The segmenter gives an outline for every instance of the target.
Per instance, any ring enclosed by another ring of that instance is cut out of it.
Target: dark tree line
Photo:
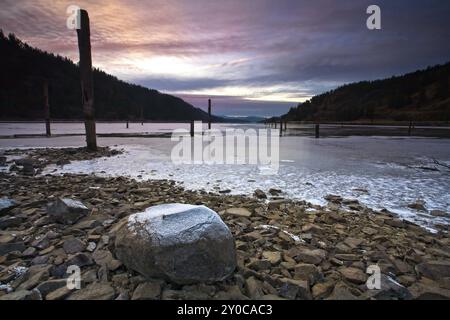
[[[450,62],[443,65],[439,65],[404,75],[376,81],[363,81],[342,86],[334,90],[315,96],[309,100],[291,109],[283,118],[289,120],[312,121],[343,121],[366,120],[383,120],[406,121],[411,120],[434,121],[450,121]]]
[[[34,48],[23,42],[12,34],[5,36],[0,29],[0,119],[43,119],[43,80],[47,79],[49,86],[49,100],[51,117],[55,119],[82,119],[80,76],[77,64],[66,58]],[[108,120],[140,119],[142,114],[145,120],[207,120],[208,116],[206,112],[192,106],[179,98],[137,85],[127,83],[98,69],[94,69],[94,93],[96,118]],[[215,116],[212,121],[220,121]]]

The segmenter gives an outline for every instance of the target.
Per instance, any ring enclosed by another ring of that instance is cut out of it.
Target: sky
[[[270,116],[283,114],[290,108],[316,95],[350,82],[376,79],[398,75],[450,61],[450,1],[446,0],[309,0],[102,0],[65,1],[60,0],[0,0],[0,27],[6,33],[12,32],[31,45],[78,61],[76,31],[66,28],[67,6],[76,5],[87,10],[90,16],[93,65],[124,80],[178,96],[198,107],[206,110],[208,97],[212,99],[214,114],[233,116]],[[367,6],[377,4],[381,10],[381,30],[369,30],[366,26]]]

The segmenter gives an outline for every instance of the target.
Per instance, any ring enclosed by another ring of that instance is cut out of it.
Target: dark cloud
[[[366,28],[366,6],[373,4],[372,0],[349,1],[319,0],[315,1],[301,0],[234,0],[222,1],[200,0],[111,0],[107,1],[79,0],[78,4],[88,10],[91,16],[93,57],[94,64],[129,81],[186,97],[190,102],[202,104],[192,93],[217,95],[217,107],[221,114],[239,114],[243,112],[268,115],[281,113],[298,98],[298,101],[348,82],[375,79],[408,72],[450,60],[450,0],[377,0],[382,12],[382,30],[371,31]],[[0,28],[16,34],[33,45],[77,59],[75,32],[65,28],[65,8],[74,2],[43,0],[29,1],[3,0],[0,15]],[[168,56],[180,65],[180,72],[168,62],[171,72],[166,73],[153,69],[140,60]],[[251,100],[247,98],[275,100],[278,96],[282,102],[264,102]],[[244,94],[239,90],[232,94],[232,88],[245,87]],[[215,92],[225,92],[219,97]]]

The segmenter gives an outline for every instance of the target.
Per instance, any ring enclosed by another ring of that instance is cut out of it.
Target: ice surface
[[[412,137],[394,138],[374,136],[317,139],[306,137],[282,137],[280,141],[280,169],[277,175],[261,175],[257,165],[193,165],[175,164],[170,161],[170,154],[174,143],[166,138],[100,138],[98,144],[114,146],[125,149],[125,153],[115,157],[73,162],[63,167],[51,166],[43,173],[94,173],[98,175],[125,176],[139,180],[156,179],[170,179],[178,182],[188,189],[197,190],[216,191],[230,189],[232,194],[252,195],[257,188],[267,192],[271,187],[283,190],[283,196],[288,198],[308,201],[314,204],[325,204],[324,196],[328,194],[338,194],[346,198],[356,199],[363,204],[377,210],[385,208],[411,221],[426,226],[432,226],[437,223],[448,224],[450,219],[443,217],[436,217],[408,208],[408,204],[421,200],[425,201],[427,210],[437,209],[450,212],[450,171],[442,168],[438,171],[424,170],[420,167],[432,167],[435,159],[442,163],[450,164],[450,144],[448,139],[416,138]],[[66,138],[56,138],[19,140],[23,146],[40,146],[44,144],[51,146],[76,145],[84,145],[83,137]],[[13,139],[6,139],[0,142],[10,143]],[[355,189],[366,189],[367,193]]]

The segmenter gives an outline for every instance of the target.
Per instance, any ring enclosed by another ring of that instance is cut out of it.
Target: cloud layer
[[[78,60],[75,31],[66,29],[66,7],[73,3],[88,10],[91,21],[93,56],[94,65],[125,80],[181,96],[200,107],[205,107],[201,100],[213,95],[215,113],[238,115],[247,114],[274,115],[283,113],[291,106],[314,95],[348,82],[374,79],[403,73],[450,60],[450,2],[434,0],[426,1],[415,0],[377,1],[382,13],[382,30],[371,31],[366,28],[366,8],[373,2],[366,0],[355,1],[257,0],[240,1],[182,0],[124,0],[82,1],[42,0],[32,1],[3,0],[0,16],[0,27],[6,32],[12,32],[34,46]]]

